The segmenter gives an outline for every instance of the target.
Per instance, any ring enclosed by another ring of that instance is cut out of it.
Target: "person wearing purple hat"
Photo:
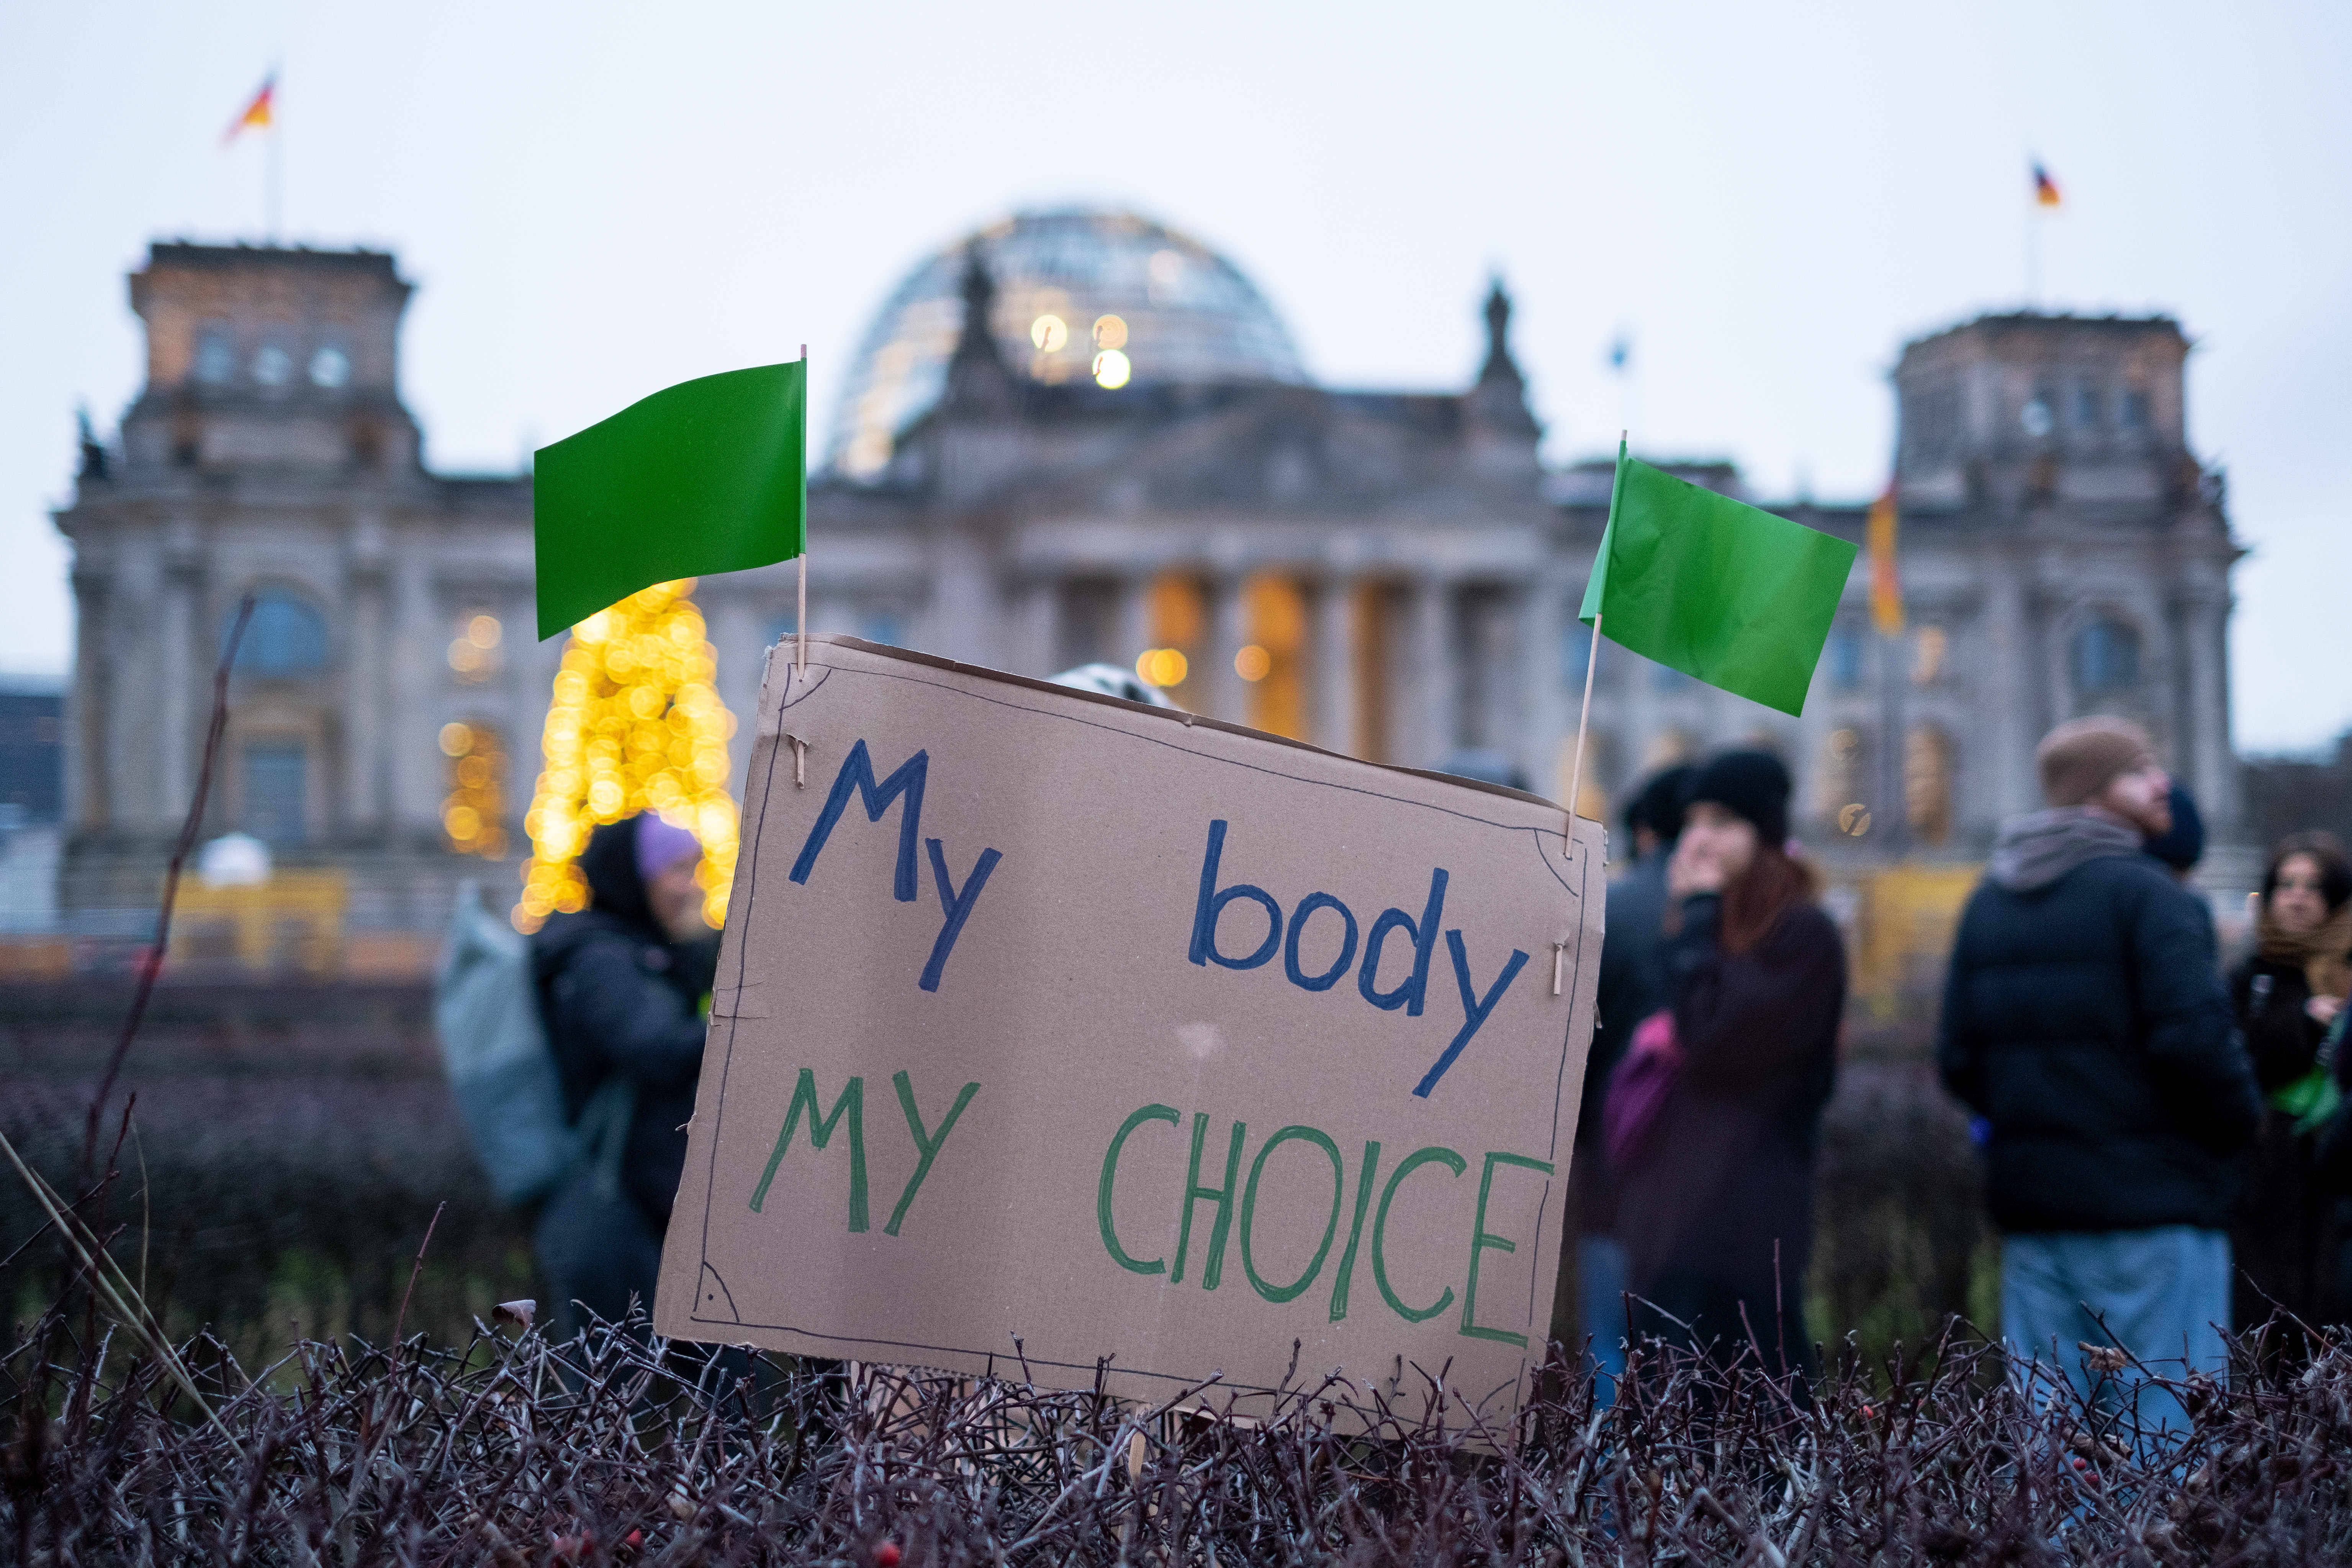
[[[584,1152],[541,1215],[534,1240],[556,1301],[559,1334],[576,1332],[590,1319],[622,1321],[634,1304],[651,1310],[660,1248],[683,1164],[705,1034],[705,1015],[716,964],[717,938],[701,918],[700,846],[691,832],[646,813],[597,826],[578,860],[590,894],[587,909],[551,916],[533,939],[533,965],[548,1040]]]

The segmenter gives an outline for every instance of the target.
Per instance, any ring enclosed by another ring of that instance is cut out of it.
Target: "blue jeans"
[[[2221,1327],[2230,1318],[2231,1255],[2226,1232],[2179,1226],[2132,1231],[2021,1234],[2005,1237],[2002,1256],[2002,1331],[2013,1355],[2055,1366],[2085,1400],[2119,1404],[2143,1375],[2135,1368],[2096,1380],[2085,1369],[2080,1343],[2119,1346],[2157,1373],[2179,1378],[2193,1371],[2223,1377],[2228,1363]],[[2137,1398],[2142,1424],[2189,1431],[2189,1418],[2174,1395],[2148,1387]]]
[[[1590,1356],[1600,1374],[1596,1388],[1598,1403],[1605,1407],[1613,1400],[1615,1383],[1624,1373],[1626,1361],[1624,1342],[1628,1331],[1627,1307],[1624,1299],[1628,1279],[1627,1254],[1622,1244],[1611,1236],[1594,1234],[1577,1237],[1577,1258],[1582,1331],[1590,1337]]]

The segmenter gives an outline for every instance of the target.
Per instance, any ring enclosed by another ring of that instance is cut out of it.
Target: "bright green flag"
[[[1608,522],[1579,617],[1621,646],[1706,682],[1791,715],[1799,715],[1858,548],[1855,544],[1757,509],[1629,458],[1622,441]]]
[[[709,375],[670,386],[536,454],[533,508],[539,636],[543,639],[656,582],[767,565],[803,553],[806,527],[805,360]]]

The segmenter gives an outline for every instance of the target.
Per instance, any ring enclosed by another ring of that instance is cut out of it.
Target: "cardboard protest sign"
[[[1361,763],[1250,731],[842,638],[820,638],[796,675],[786,646],[772,653],[746,789],[743,835],[684,1180],[667,1237],[656,1324],[673,1336],[979,1373],[1024,1367],[1039,1382],[1085,1388],[1106,1359],[1112,1393],[1158,1401],[1221,1373],[1223,1390],[1265,1391],[1327,1371],[1414,1399],[1441,1371],[1462,1418],[1508,1423],[1544,1351],[1601,934],[1601,830],[1533,797]]]

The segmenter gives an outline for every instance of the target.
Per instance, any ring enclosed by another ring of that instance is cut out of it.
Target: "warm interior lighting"
[[[1048,313],[1041,315],[1034,320],[1030,330],[1030,335],[1034,345],[1040,351],[1046,353],[1058,353],[1068,342],[1068,330],[1066,324],[1059,316]]]
[[[1266,648],[1255,644],[1243,646],[1236,653],[1234,661],[1235,672],[1244,681],[1255,682],[1264,679],[1272,668],[1273,659]]]
[[[1163,689],[1181,685],[1189,674],[1189,661],[1181,650],[1171,647],[1158,647],[1146,650],[1138,659],[1136,668],[1139,678],[1148,684]]]
[[[1129,337],[1128,324],[1117,314],[1107,314],[1097,319],[1093,327],[1094,341],[1098,351],[1122,350],[1126,347]]]
[[[715,926],[723,917],[736,860],[738,823],[726,785],[730,769],[727,743],[735,724],[714,689],[715,657],[687,579],[649,588],[575,625],[554,682],[543,735],[543,766],[524,826],[534,842],[514,921],[519,929],[534,930],[554,910],[584,908],[586,890],[574,862],[593,826],[646,809],[696,832],[705,849],[698,877],[706,890],[705,915]]]
[[[469,620],[466,638],[479,649],[488,650],[496,647],[501,639],[502,630],[501,624],[495,616],[486,614],[478,614]]]
[[[1098,384],[1107,389],[1116,390],[1128,384],[1132,374],[1131,363],[1125,353],[1117,350],[1107,350],[1095,356],[1093,374]]]
[[[439,736],[440,749],[449,760],[448,784],[441,813],[442,824],[455,851],[495,859],[504,858],[508,845],[504,829],[506,757],[502,737],[493,727],[454,721],[444,726]]]

